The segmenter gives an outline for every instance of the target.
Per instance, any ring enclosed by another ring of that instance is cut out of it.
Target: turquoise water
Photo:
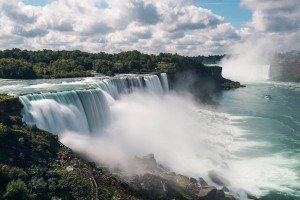
[[[259,160],[258,164],[249,170],[254,174],[253,179],[257,181],[257,185],[262,189],[267,191],[267,195],[261,199],[300,199],[300,83],[294,83],[266,82],[264,83],[252,83],[245,85],[248,87],[235,90],[223,92],[217,99],[219,103],[218,110],[239,117],[234,121],[234,125],[242,129],[247,133],[245,136],[247,140],[258,143],[257,147],[248,149],[239,153],[246,157]],[[264,95],[271,95],[271,99],[266,99]],[[264,176],[265,180],[254,176]]]
[[[300,199],[300,84],[294,83],[265,82],[263,83],[249,83],[246,88],[241,88],[234,90],[222,92],[217,98],[218,105],[216,109],[207,109],[200,105],[194,105],[189,98],[171,93],[162,98],[158,95],[150,96],[143,92],[139,92],[115,102],[111,96],[108,104],[115,119],[112,130],[117,132],[118,137],[109,144],[115,144],[120,145],[120,132],[123,143],[120,148],[128,149],[130,146],[133,153],[145,154],[146,145],[161,161],[169,160],[163,164],[174,164],[175,170],[184,174],[199,175],[206,178],[206,174],[213,168],[231,182],[233,191],[240,193],[239,188],[244,189],[266,200],[287,200]],[[95,77],[91,78],[58,79],[46,80],[8,80],[0,79],[0,93],[8,93],[16,95],[35,93],[98,88],[98,83],[106,77]],[[44,109],[52,109],[67,121],[73,119],[70,115],[75,108],[69,105],[62,104],[58,101],[54,103],[51,98],[44,101],[31,102],[34,104],[33,113],[37,114]],[[162,141],[163,133],[168,139],[164,140],[166,146],[181,146],[180,150],[174,148],[169,152],[157,145]],[[139,149],[139,144],[147,137],[147,142]],[[183,156],[181,157],[173,156],[174,152]],[[270,95],[272,99],[266,99],[264,95]],[[76,113],[74,121],[79,118]],[[98,143],[95,144],[97,152]],[[153,143],[148,142],[151,138]],[[78,142],[76,138],[72,138]]]

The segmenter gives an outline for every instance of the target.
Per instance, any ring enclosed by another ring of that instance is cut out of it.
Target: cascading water
[[[109,106],[109,102],[119,99],[120,95],[132,93],[135,89],[143,89],[144,85],[148,90],[162,94],[164,87],[164,91],[168,91],[168,82],[166,74],[162,74],[163,79],[160,80],[157,75],[148,75],[144,77],[140,76],[133,77],[122,77],[102,80],[93,84],[97,89],[76,90],[50,93],[31,94],[18,97],[24,106],[23,113],[23,118],[26,123],[36,125],[40,128],[56,134],[60,134],[69,131],[85,134],[92,134],[101,132],[101,130],[107,126],[111,120],[111,114]]]
[[[158,76],[153,76],[153,75],[151,76],[146,76],[144,77],[145,83],[148,89],[150,89],[150,91],[157,92],[155,93],[162,94],[163,92],[163,83],[162,85]]]
[[[164,91],[169,91],[169,87],[168,78],[166,73],[161,73],[160,75],[160,79],[162,83],[162,88],[163,86]]]
[[[95,84],[95,85],[111,95],[114,99],[118,99],[121,94],[128,94],[134,91],[135,89],[144,87],[143,86],[143,77],[122,77],[118,78],[106,79],[100,82],[96,83]]]
[[[29,94],[31,95],[20,96],[20,100],[24,106],[23,112],[24,116],[24,121],[29,124],[36,124],[40,128],[49,131],[49,132],[58,134],[67,131],[73,131],[83,133],[93,133],[100,130],[106,126],[110,120],[110,112],[106,98],[103,92],[99,89],[92,89],[94,90],[68,91],[53,93]]]

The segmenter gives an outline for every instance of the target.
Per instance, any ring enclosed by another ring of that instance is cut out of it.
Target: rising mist
[[[263,81],[269,79],[269,68],[275,53],[275,44],[267,38],[265,39],[250,39],[245,42],[236,44],[232,46],[230,51],[228,52],[228,56],[222,59],[219,64],[223,67],[223,71],[222,75],[226,78],[242,82]]]

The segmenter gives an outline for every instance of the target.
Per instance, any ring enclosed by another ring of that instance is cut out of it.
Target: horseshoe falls
[[[203,177],[210,184],[214,184],[211,178],[211,174],[216,174],[228,182],[228,189],[242,199],[246,199],[245,193],[250,193],[265,200],[278,199],[300,199],[300,193],[300,131],[300,111],[299,107],[300,87],[298,83],[265,82],[255,83],[248,83],[246,88],[223,92],[215,97],[217,105],[212,106],[199,104],[188,92],[179,94],[169,88],[168,77],[166,73],[156,75],[122,75],[112,78],[102,77],[46,80],[0,80],[0,92],[4,92],[17,95],[24,106],[23,113],[23,119],[26,123],[58,135],[61,142],[80,154],[86,156],[97,164],[104,163],[110,167],[129,165],[128,161],[135,156],[143,156],[150,153],[154,153],[157,161],[175,172],[193,177]],[[272,95],[272,101],[264,98],[265,94]]]

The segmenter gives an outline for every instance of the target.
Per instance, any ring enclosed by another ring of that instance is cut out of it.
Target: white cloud
[[[242,5],[249,8],[253,10],[253,19],[251,23],[250,23],[256,30],[264,32],[295,32],[299,31],[300,25],[300,5],[299,0],[283,0],[285,1],[279,0],[242,0]]]
[[[241,0],[242,5],[253,10],[253,19],[242,30],[237,30],[221,16],[215,14],[209,10],[197,7],[195,0],[165,0],[161,1],[151,0],[87,0],[83,1],[77,0],[51,0],[44,6],[36,6],[26,5],[20,0],[14,0],[8,1],[0,0],[0,49],[16,47],[34,49],[48,48],[55,49],[79,49],[87,51],[100,51],[117,52],[121,50],[128,50],[135,49],[150,53],[169,52],[191,55],[225,53],[233,43],[245,40],[250,35],[257,34],[270,34],[274,37],[284,36],[296,39],[299,31],[299,6],[296,0],[281,1],[277,0]]]
[[[244,36],[244,40],[251,38],[252,42],[255,38],[258,41],[262,39],[272,41],[269,45],[269,49],[273,51],[279,51],[279,52],[295,50],[300,50],[300,5],[299,0],[284,0],[286,1],[278,0],[241,0],[241,5],[248,8],[252,10],[253,13],[251,21],[247,23],[247,27],[241,30],[241,35]]]
[[[26,5],[20,0],[5,1],[0,0],[0,44],[2,49],[16,47],[34,49],[46,48],[57,49],[74,49],[78,48],[88,51],[107,51],[112,52],[135,49],[151,53],[157,53],[163,51],[177,52],[192,55],[214,53],[219,53],[224,51],[224,40],[227,45],[238,38],[236,37],[230,37],[237,33],[230,25],[225,23],[223,17],[217,15],[208,10],[195,6],[195,1],[171,0],[158,1],[150,0],[88,0],[84,1],[74,0],[53,0],[44,6],[34,6]],[[220,30],[221,26],[227,28]],[[206,40],[212,40],[208,43]],[[221,46],[220,50],[217,45]],[[211,45],[215,45],[214,49]]]

